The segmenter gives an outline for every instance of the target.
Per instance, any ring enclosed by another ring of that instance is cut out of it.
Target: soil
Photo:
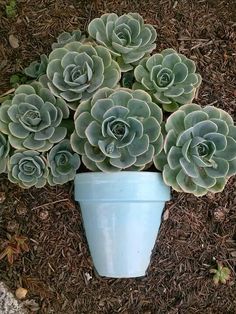
[[[166,204],[163,221],[153,254],[147,276],[143,278],[131,279],[107,279],[99,278],[94,270],[87,246],[78,206],[73,202],[73,185],[69,184],[62,187],[23,190],[9,183],[4,175],[0,175],[0,192],[7,197],[0,205],[0,240],[3,244],[8,235],[17,232],[27,237],[30,249],[27,253],[20,254],[11,267],[6,259],[0,260],[0,280],[4,281],[13,291],[20,285],[28,289],[28,299],[35,301],[39,307],[38,313],[74,314],[119,313],[134,314],[138,313],[185,314],[197,313],[204,314],[236,314],[236,286],[235,282],[236,262],[236,179],[231,178],[223,192],[198,198],[187,194],[173,193],[171,201]],[[6,1],[0,0],[0,95],[12,88],[8,80],[12,74],[20,71],[32,61],[36,60],[40,54],[49,52],[51,44],[62,30],[70,31],[79,27],[84,29],[92,18],[97,17],[106,12],[126,13],[131,11],[141,13],[147,22],[152,23],[157,31],[157,51],[171,46],[196,61],[198,68],[204,79],[197,101],[201,105],[212,104],[227,111],[236,119],[236,9],[235,0],[181,0],[177,1],[165,0],[98,0],[94,1],[64,0],[17,0],[17,16],[7,19],[5,12]],[[231,270],[231,278],[226,284],[214,285],[210,269],[215,268],[218,261]],[[13,35],[19,40],[19,47],[14,49],[9,44],[9,35]]]

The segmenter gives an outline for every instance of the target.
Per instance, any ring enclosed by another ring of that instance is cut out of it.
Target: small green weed
[[[27,78],[24,74],[20,73],[16,73],[16,74],[11,75],[10,79],[10,83],[13,88],[17,88],[19,85],[24,84],[27,82]]]
[[[230,270],[228,267],[224,267],[222,263],[218,262],[217,265],[217,269],[212,269],[211,268],[210,273],[214,273],[213,280],[215,284],[215,285],[219,285],[220,283],[225,284],[230,278],[231,271]]]
[[[16,16],[17,12],[17,8],[16,7],[17,5],[16,0],[9,0],[5,7],[6,15],[8,18],[12,18]]]

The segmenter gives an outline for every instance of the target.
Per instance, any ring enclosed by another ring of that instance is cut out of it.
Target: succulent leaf
[[[2,173],[6,172],[7,168],[7,164],[9,157],[10,146],[8,140],[6,136],[0,132],[0,173]]]
[[[29,66],[25,68],[24,73],[28,76],[34,79],[38,79],[40,76],[45,74],[46,73],[46,69],[48,64],[48,59],[46,55],[44,54],[40,56],[40,62],[36,61],[33,61]]]
[[[69,33],[71,32],[64,32],[60,34],[57,38],[57,42],[52,44],[52,49],[55,50],[53,49],[64,47],[66,44],[77,41],[81,41],[85,39],[85,37],[79,29]]]
[[[82,102],[75,113],[75,130],[71,137],[71,145],[73,150],[82,156],[82,160],[87,168],[93,171],[119,171],[123,169],[136,170],[140,170],[152,162],[153,156],[161,151],[163,146],[163,137],[161,133],[162,111],[156,104],[152,102],[150,96],[144,91],[135,91],[122,88],[115,90],[104,88],[94,94],[92,99]]]
[[[211,106],[207,106],[203,108],[195,104],[188,104],[181,107],[168,118],[165,127],[166,132],[164,148],[160,155],[154,156],[154,163],[157,169],[163,170],[163,178],[167,185],[172,186],[175,190],[193,194],[197,196],[205,195],[209,191],[215,193],[222,191],[229,177],[236,174],[236,136],[235,127],[232,123],[232,121],[228,114],[222,110]]]

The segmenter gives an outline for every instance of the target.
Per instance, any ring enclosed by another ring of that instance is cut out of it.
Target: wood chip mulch
[[[1,201],[0,206],[0,244],[7,239],[7,234],[19,233],[29,238],[30,251],[19,256],[11,267],[4,258],[0,263],[0,281],[4,281],[13,291],[20,286],[28,289],[28,299],[36,302],[40,308],[39,313],[74,314],[118,313],[169,314],[236,314],[236,286],[235,282],[236,262],[236,182],[235,178],[230,179],[223,193],[214,195],[210,194],[201,198],[174,192],[172,200],[166,204],[164,218],[153,254],[147,277],[136,279],[103,279],[98,277],[94,271],[83,230],[79,209],[73,200],[73,186],[69,184],[63,187],[23,190],[8,183],[2,174],[0,180]],[[20,71],[31,62],[37,59],[41,53],[49,53],[51,44],[62,30],[70,31],[78,27],[84,29],[91,19],[107,12],[125,13],[130,11],[142,14],[146,21],[153,24],[157,31],[157,51],[171,46],[196,61],[198,68],[204,79],[197,101],[203,105],[212,104],[229,112],[236,119],[236,9],[235,0],[181,0],[177,1],[165,0],[98,0],[94,1],[62,0],[17,0],[17,17],[9,19],[5,14],[5,1],[0,0],[0,95],[10,89],[9,76]],[[215,267],[218,260],[231,270],[231,278],[226,285],[215,286],[209,270]],[[9,35],[15,35],[19,44],[19,48],[12,48],[9,43]]]

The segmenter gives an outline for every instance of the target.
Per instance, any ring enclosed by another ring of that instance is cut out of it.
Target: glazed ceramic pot
[[[119,278],[127,278],[144,276],[149,265],[152,252],[161,222],[162,212],[166,201],[170,200],[170,188],[166,186],[162,180],[161,174],[153,172],[142,172],[122,171],[124,172],[112,173],[92,172],[77,174],[75,180],[75,198],[80,204],[85,231],[90,251],[94,265],[99,275],[108,277]]]

